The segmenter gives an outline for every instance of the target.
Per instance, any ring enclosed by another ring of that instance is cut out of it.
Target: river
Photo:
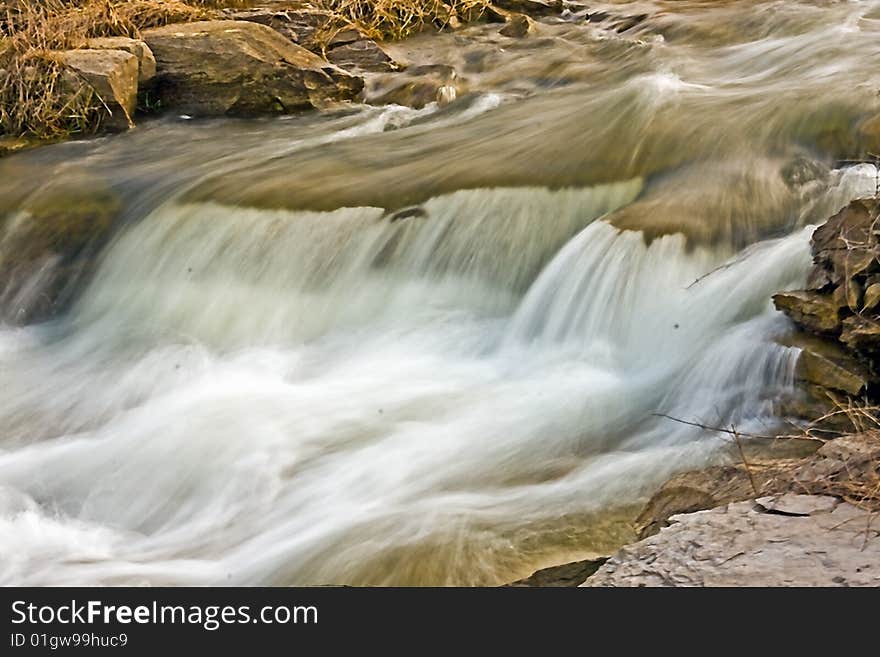
[[[648,16],[622,34],[574,14],[519,42],[497,36],[497,25],[421,37],[394,47],[398,56],[453,65],[466,83],[455,102],[422,108],[356,105],[327,112],[263,120],[197,120],[169,115],[122,135],[52,146],[0,160],[0,260],[22,247],[16,237],[38,199],[99,186],[123,203],[114,231],[64,311],[44,321],[16,321],[59,263],[50,257],[4,293],[0,337],[0,583],[25,585],[122,584],[185,585],[233,584],[493,585],[519,578],[540,567],[606,551],[631,537],[632,510],[673,473],[721,459],[726,444],[717,435],[657,415],[762,432],[781,422],[779,400],[791,391],[797,350],[776,344],[789,325],[770,303],[772,293],[805,283],[811,227],[875,186],[875,166],[850,163],[863,120],[880,112],[880,1],[605,3],[608,10]]]

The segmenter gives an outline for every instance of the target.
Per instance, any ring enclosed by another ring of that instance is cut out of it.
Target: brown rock
[[[867,287],[864,293],[862,309],[866,310],[874,310],[880,303],[880,283],[873,283]]]
[[[509,587],[571,587],[578,586],[584,582],[600,568],[606,561],[608,557],[599,557],[550,567],[539,570],[528,577],[505,585]]]
[[[156,60],[146,43],[140,40],[123,37],[102,37],[90,39],[87,43],[88,49],[103,50],[117,50],[127,52],[137,57],[139,66],[138,82],[141,86],[152,81],[156,74]]]
[[[880,211],[878,200],[862,199],[853,202],[815,230],[812,238],[814,259],[815,264],[829,271],[832,282],[838,284],[863,273],[870,272],[877,263],[874,250],[875,237],[872,233],[873,225]]]
[[[401,67],[374,41],[362,38],[357,40],[334,47],[327,52],[327,60],[347,70],[358,72],[379,72],[394,71]]]
[[[139,65],[137,57],[128,52],[117,50],[93,50],[82,49],[61,52],[57,54],[57,59],[61,62],[81,80],[90,86],[100,98],[107,110],[107,116],[102,122],[102,127],[110,129],[125,129],[131,126],[137,102]]]
[[[785,313],[799,326],[809,331],[818,333],[829,334],[837,333],[840,329],[840,322],[839,305],[830,296],[810,291],[795,291],[773,295],[773,301],[777,309]]]
[[[270,27],[298,45],[314,52],[322,53],[327,40],[333,38],[332,26],[337,22],[329,12],[313,9],[295,9],[274,10],[270,8],[256,9],[230,12],[228,17],[232,20],[254,22]],[[351,41],[364,37],[353,27],[337,30],[337,35],[354,30],[356,36]],[[345,43],[337,36],[336,46]]]
[[[669,480],[651,499],[636,520],[639,537],[644,538],[655,534],[668,524],[668,519],[674,515],[707,509],[731,502],[755,497],[764,485],[774,473],[761,468],[758,474],[752,472],[758,492],[753,487],[747,470],[741,465],[724,465],[696,471],[682,473]]]
[[[842,323],[841,341],[854,350],[862,352],[875,354],[880,353],[880,321],[876,318],[857,315],[845,319]]]
[[[871,379],[870,375],[860,363],[844,353],[831,342],[819,348],[814,347],[802,350],[798,359],[796,373],[801,380],[852,395],[859,395],[867,389]]]
[[[534,22],[527,16],[523,14],[512,13],[508,15],[505,26],[499,30],[499,34],[513,38],[520,38],[525,37],[534,32]]]
[[[318,56],[296,45],[269,27],[255,22],[239,21],[206,21],[180,25],[176,24],[144,31],[143,37],[155,55],[159,70],[157,78],[157,94],[163,104],[184,112],[202,115],[251,115],[271,113],[287,113],[305,108],[320,106],[332,101],[351,99],[359,93],[363,85],[362,79],[345,72]]]

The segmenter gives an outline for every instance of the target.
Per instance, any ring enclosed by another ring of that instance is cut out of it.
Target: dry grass
[[[342,21],[356,25],[362,32],[375,39],[400,39],[432,26],[442,28],[456,22],[467,22],[478,19],[490,4],[489,0],[315,0],[314,5],[318,8],[329,12]]]

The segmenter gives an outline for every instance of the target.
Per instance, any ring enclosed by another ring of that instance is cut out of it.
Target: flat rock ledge
[[[690,586],[880,586],[880,522],[876,515],[834,497],[786,493],[727,505],[709,510],[673,516],[668,526],[655,535],[619,550],[582,585],[591,587]]]

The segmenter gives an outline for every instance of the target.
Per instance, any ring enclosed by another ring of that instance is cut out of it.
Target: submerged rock
[[[259,23],[243,21],[205,21],[181,25],[173,25],[144,31],[143,37],[155,55],[159,69],[156,93],[161,103],[183,112],[204,116],[217,115],[253,115],[292,112],[304,108],[321,106],[333,101],[347,100],[356,96],[363,87],[363,79],[350,74],[285,38],[274,30]]]
[[[62,311],[93,273],[97,255],[109,239],[123,208],[122,199],[111,189],[95,180],[80,178],[48,187],[23,205],[20,211],[7,217],[0,227],[0,305],[4,310],[4,320],[16,323],[25,323],[48,319]]]

